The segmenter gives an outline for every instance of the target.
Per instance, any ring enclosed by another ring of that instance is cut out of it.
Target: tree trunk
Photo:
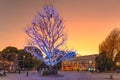
[[[49,65],[51,66],[49,66],[50,75],[53,75],[54,73],[54,66]]]

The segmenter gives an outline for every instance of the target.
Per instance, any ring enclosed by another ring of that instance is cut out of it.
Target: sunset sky
[[[105,38],[110,32],[113,29],[117,27],[118,28],[120,28],[120,0],[52,0],[53,2],[54,7],[57,9],[64,22],[65,27],[68,35],[68,39],[65,45],[65,47],[69,49],[73,49],[77,51],[80,55],[85,55],[94,54],[98,53],[98,47],[99,45]],[[37,14],[37,12],[41,10],[43,6],[47,4],[48,2],[48,0],[0,0],[0,50],[8,46],[14,46],[18,48],[19,49],[23,49],[26,44],[27,37],[24,31],[25,27],[31,24],[31,22],[36,14]]]

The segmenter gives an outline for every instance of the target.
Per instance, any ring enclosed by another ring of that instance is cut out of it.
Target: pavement
[[[39,76],[36,71],[29,71],[29,73],[28,77],[26,72],[22,72],[21,74],[16,73],[12,73],[6,74],[8,75],[4,77],[0,77],[0,80],[120,80],[120,73],[97,73],[83,72],[79,72],[65,71],[59,71],[58,73],[64,76],[60,77],[56,77],[50,76]],[[113,79],[110,79],[110,75],[113,75]]]

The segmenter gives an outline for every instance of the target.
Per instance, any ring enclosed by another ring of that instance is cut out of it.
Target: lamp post
[[[120,62],[117,62],[116,64],[119,68],[120,66]]]
[[[89,70],[91,73],[92,69],[92,60],[89,60]]]
[[[118,74],[120,71],[120,62],[116,62],[117,70],[116,70]]]
[[[23,67],[24,69],[24,64],[25,54],[23,57]]]

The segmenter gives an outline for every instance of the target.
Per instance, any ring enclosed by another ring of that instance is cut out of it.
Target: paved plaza
[[[37,72],[30,71],[29,74],[29,75],[27,78],[26,72],[22,72],[21,74],[15,73],[10,73],[6,75],[8,76],[4,77],[0,77],[0,80],[110,80],[109,77],[111,74],[113,74],[113,78],[115,78],[112,80],[120,80],[120,73],[96,73],[84,72],[71,72],[63,71],[65,72],[61,71],[58,73],[64,75],[63,77],[49,77],[45,76],[47,77],[43,76],[45,77],[41,76],[38,76]]]

